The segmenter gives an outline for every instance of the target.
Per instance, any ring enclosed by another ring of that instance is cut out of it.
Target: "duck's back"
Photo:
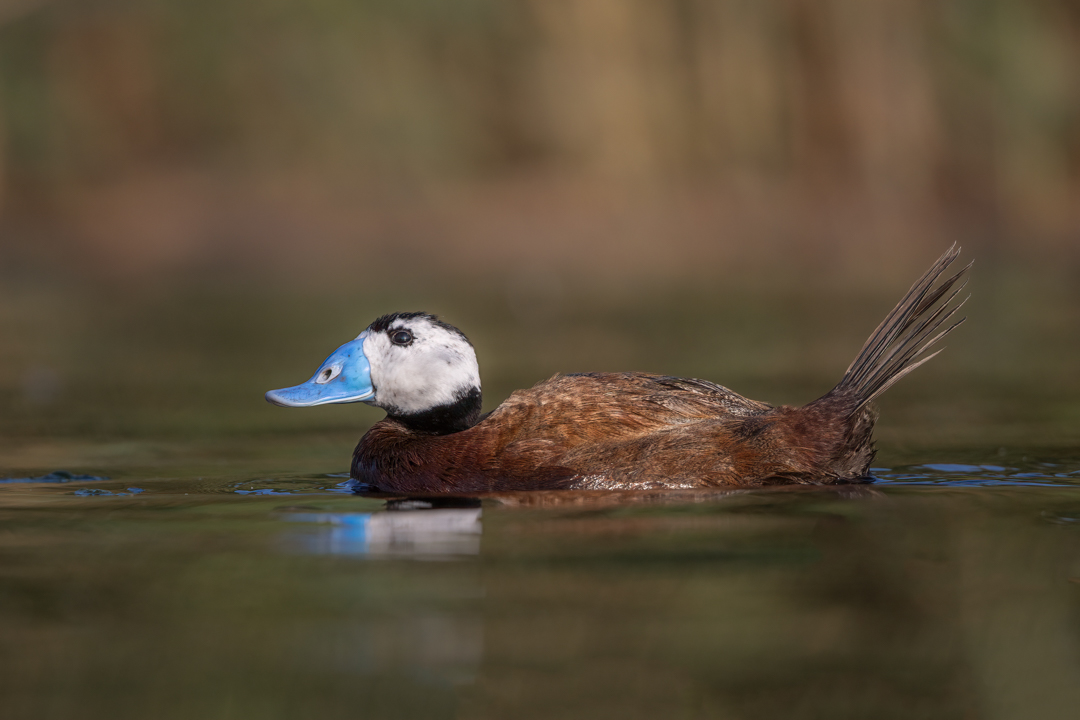
[[[639,373],[559,375],[527,390],[518,391],[477,425],[460,432],[440,436],[419,434],[390,419],[377,423],[361,441],[354,456],[353,476],[382,490],[398,492],[505,490],[548,488],[578,488],[633,489],[759,485],[783,478],[787,483],[806,467],[798,453],[792,454],[789,421],[793,408],[778,408],[743,397],[723,387],[704,381]],[[774,464],[770,448],[785,446]]]
[[[707,381],[642,373],[583,373],[556,376],[529,389],[516,391],[486,419],[504,427],[515,427],[518,441],[540,438],[553,441],[568,449],[627,440],[661,431],[725,417],[738,418],[760,415],[772,409],[768,404],[748,399],[726,388]]]

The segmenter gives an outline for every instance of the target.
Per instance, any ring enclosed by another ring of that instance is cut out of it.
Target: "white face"
[[[370,364],[370,373],[375,395],[368,403],[375,406],[408,414],[421,412],[457,401],[472,388],[480,389],[478,363],[472,346],[461,334],[423,316],[395,319],[385,331],[365,330],[357,339],[364,338],[363,351]]]

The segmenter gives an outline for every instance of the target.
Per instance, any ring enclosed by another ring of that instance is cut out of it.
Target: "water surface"
[[[883,400],[875,484],[838,490],[805,488],[731,492],[527,493],[434,499],[355,495],[344,476],[353,443],[378,412],[359,406],[290,411],[264,405],[261,392],[304,380],[326,354],[382,311],[405,308],[393,298],[257,297],[244,293],[91,297],[10,289],[0,325],[10,342],[0,350],[0,478],[0,519],[0,688],[5,718],[664,718],[1072,718],[1080,704],[1080,456],[1072,336],[1024,328],[1033,356],[992,353],[997,332],[976,329]],[[828,389],[878,318],[874,302],[838,323],[828,298],[755,307],[644,300],[542,316],[514,315],[489,299],[464,297],[439,311],[467,327],[479,349],[488,405],[556,371],[637,369],[706,377],[767,401],[803,403]]]

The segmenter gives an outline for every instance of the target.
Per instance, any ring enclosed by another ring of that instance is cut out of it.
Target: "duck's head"
[[[325,404],[362,402],[384,409],[389,416],[420,432],[447,433],[466,429],[478,422],[481,410],[481,389],[478,365],[472,344],[460,330],[427,313],[394,313],[378,318],[354,340],[341,346],[328,357],[309,381],[297,386],[266,392],[267,401],[280,406],[305,407]]]

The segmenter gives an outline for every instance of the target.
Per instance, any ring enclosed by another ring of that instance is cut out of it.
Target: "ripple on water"
[[[1057,487],[1080,486],[1080,459],[1073,462],[1026,462],[1021,465],[1006,465],[991,463],[978,463],[942,462],[871,468],[877,486],[927,485],[938,486],[1012,486]],[[303,477],[267,478],[228,482],[215,491],[245,495],[276,496],[333,493],[338,494],[350,494],[370,489],[354,480],[346,479],[342,482],[327,482],[348,477],[345,473]]]
[[[127,496],[136,495],[146,491],[136,487],[128,487],[125,492],[115,492],[97,488],[86,488],[75,490],[72,494],[76,496],[84,497],[89,496]]]
[[[352,494],[359,486],[356,480],[348,479],[348,474],[324,474],[318,477],[286,478],[266,478],[229,483],[224,491],[242,495],[277,496],[331,493],[342,494]],[[343,477],[347,479],[342,482],[328,482],[327,478],[335,480]]]
[[[879,485],[936,485],[959,486],[1026,486],[1047,487],[1080,486],[1080,461],[1074,462],[1041,462],[1027,463],[1022,466],[1009,466],[993,464],[934,463],[886,468],[872,468],[871,472]]]
[[[14,477],[0,478],[0,483],[63,483],[76,482],[99,481],[108,480],[108,477],[85,474],[77,474],[62,470],[57,470],[41,476],[25,477]]]

